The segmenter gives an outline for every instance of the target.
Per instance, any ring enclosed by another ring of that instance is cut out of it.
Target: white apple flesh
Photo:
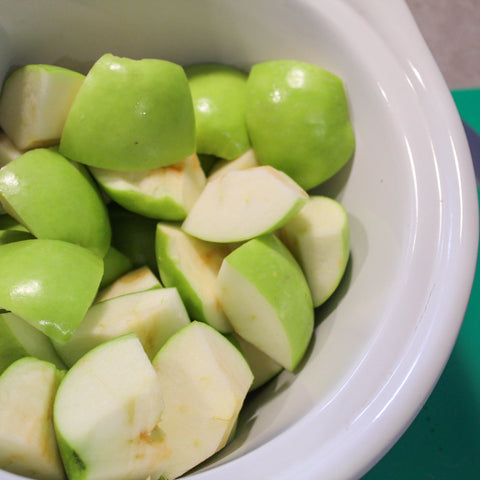
[[[163,476],[167,480],[176,478],[208,458],[223,447],[228,440],[253,379],[249,366],[238,350],[225,338],[213,328],[203,323],[194,321],[171,338],[159,352],[152,363],[157,372],[164,398],[165,406],[159,426],[165,435],[172,454],[167,463]]]
[[[4,166],[8,163],[22,155],[23,151],[19,150],[12,142],[8,136],[4,132],[0,132],[0,168]]]
[[[242,170],[232,171],[208,183],[190,211],[182,226],[183,230],[191,235],[204,240],[214,242],[234,242],[243,241],[263,234],[272,232],[282,226],[297,214],[306,202],[308,197],[307,193],[285,174],[269,166],[263,166]]]
[[[254,167],[259,166],[256,156],[253,150],[249,148],[249,150],[237,158],[233,160],[229,160],[221,159],[216,161],[209,173],[207,180],[209,182],[231,171],[243,170]]]

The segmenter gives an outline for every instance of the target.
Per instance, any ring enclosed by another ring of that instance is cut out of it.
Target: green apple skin
[[[226,444],[236,424],[237,418],[253,379],[249,366],[238,350],[216,330],[205,323],[194,321],[170,338],[154,358],[153,365],[157,373],[163,394],[165,405],[159,425],[172,451],[172,455],[167,462],[163,476],[167,480],[171,480],[178,477],[214,454]]]
[[[159,274],[162,282],[165,286],[177,288],[184,303],[191,319],[205,322],[222,332],[231,332],[231,327],[224,313],[219,304],[215,287],[217,275],[223,260],[230,250],[228,246],[220,244],[207,242],[194,238],[184,232],[177,226],[159,222],[156,235],[156,250]]]
[[[350,231],[347,213],[342,205],[334,199],[322,196],[311,196],[299,214],[278,231],[278,235],[296,259],[304,272],[312,294],[313,302],[315,307],[322,305],[332,294],[338,286],[345,272],[349,258],[350,246]]]
[[[157,273],[157,264],[155,250],[155,240],[157,221],[128,211],[120,207],[117,204],[113,203],[108,206],[109,216],[112,229],[112,246],[130,258],[135,269],[147,266],[155,273]]]
[[[291,60],[277,60],[257,64],[252,67],[247,83],[246,118],[249,135],[260,164],[267,164],[285,172],[306,190],[313,188],[329,178],[343,167],[353,155],[355,144],[355,137],[350,119],[347,99],[341,78],[315,65]]]
[[[82,247],[58,240],[35,239],[21,241],[0,246],[0,263],[2,267],[2,274],[0,278],[0,307],[13,312],[54,340],[63,342],[71,336],[82,320],[95,297],[103,274],[103,261],[97,255]]]
[[[67,372],[58,389],[54,404],[53,415],[55,431],[61,455],[69,480],[120,479],[124,480],[157,479],[162,475],[170,452],[163,433],[157,426],[164,407],[163,398],[157,375],[141,344],[134,334],[130,334],[106,342],[87,353]]]
[[[216,63],[203,63],[189,66],[185,68],[191,91],[195,110],[197,153],[212,155],[229,160],[237,158],[250,148],[250,143],[245,120],[245,101],[247,74],[235,67]]]
[[[154,219],[176,221],[183,220],[205,186],[206,177],[200,165],[197,155],[193,154],[185,159],[174,164],[154,169],[137,172],[123,172],[90,167],[90,170],[99,184],[109,197],[129,211]]]
[[[14,242],[22,240],[32,239],[35,237],[28,230],[15,219],[7,214],[0,215],[0,245]]]
[[[66,369],[65,365],[57,354],[49,338],[41,332],[19,317],[9,312],[0,314],[0,373],[4,371],[9,365],[20,358],[29,356],[37,358],[41,360],[50,362],[60,369]]]
[[[131,259],[111,245],[103,259],[104,265],[104,273],[99,288],[101,289],[105,288],[115,282],[119,278],[131,270],[133,266]]]
[[[85,177],[65,158],[51,149],[39,148],[27,152],[0,170],[0,199],[6,211],[23,224],[38,238],[62,240],[84,246],[103,258],[109,247],[111,239],[111,229],[106,208],[99,193]]]
[[[96,303],[90,308],[79,326],[70,338],[64,343],[55,345],[58,353],[67,366],[71,366],[89,351],[104,342],[129,333],[135,333],[142,344],[149,358],[153,358],[167,340],[178,331],[190,323],[187,312],[179,295],[175,288],[157,288],[120,296]]]
[[[185,73],[181,66],[164,60],[152,59],[136,60],[105,54],[91,68],[72,105],[64,127],[60,143],[60,153],[71,159],[90,166],[120,171],[142,171],[168,165],[182,160],[195,152],[195,122],[192,98]]]
[[[217,291],[220,302],[235,332],[250,343],[290,371],[295,369],[303,357],[312,335],[314,322],[314,311],[310,291],[302,270],[289,251],[275,235],[271,234],[250,240],[237,248],[225,258],[217,278]]]
[[[58,66],[37,64],[24,66],[13,72],[5,81],[0,99],[0,126],[20,151],[52,145],[58,143],[70,108],[85,78],[83,74]]]
[[[14,362],[0,377],[0,468],[30,478],[41,480],[65,480],[65,474],[58,450],[52,419],[53,403],[56,392],[64,373],[52,364],[32,357],[25,357]]]

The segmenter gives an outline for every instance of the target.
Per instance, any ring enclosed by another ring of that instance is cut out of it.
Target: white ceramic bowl
[[[439,377],[454,344],[468,300],[476,259],[478,232],[477,196],[470,155],[452,99],[403,1],[361,0],[202,0],[102,0],[3,0],[0,5],[0,78],[13,66],[29,63],[54,63],[84,71],[105,51],[134,58],[159,57],[183,64],[211,60],[244,67],[268,59],[291,58],[316,63],[342,76],[347,90],[358,145],[353,162],[323,188],[343,202],[350,216],[352,256],[346,279],[334,300],[321,312],[316,334],[305,362],[296,374],[283,374],[247,404],[235,441],[211,463],[187,477],[195,480],[342,479],[359,478],[381,457],[414,418]],[[2,478],[10,480],[20,477],[2,472]]]

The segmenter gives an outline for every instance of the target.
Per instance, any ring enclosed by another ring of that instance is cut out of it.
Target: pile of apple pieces
[[[0,163],[0,200],[4,212],[0,219],[0,350],[0,468],[38,479],[112,479],[177,478],[222,448],[230,438],[247,393],[265,383],[284,369],[295,370],[305,354],[313,331],[314,310],[329,298],[342,278],[349,255],[349,230],[345,209],[335,200],[305,192],[335,174],[352,156],[354,142],[343,85],[337,77],[313,65],[282,60],[255,65],[248,74],[228,65],[204,64],[184,68],[170,62],[148,59],[137,61],[106,54],[99,59],[86,76],[56,66],[30,65],[15,71],[5,82],[0,99]]]

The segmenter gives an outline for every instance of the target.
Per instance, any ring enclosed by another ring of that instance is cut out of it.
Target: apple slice
[[[129,334],[102,344],[81,358],[66,374],[58,389],[54,405],[54,423],[61,454],[69,480],[90,480],[107,479],[140,480],[149,477],[157,479],[161,476],[170,453],[162,432],[157,425],[163,409],[163,399],[157,375],[135,334]]]
[[[164,432],[172,454],[166,465],[163,477],[167,480],[176,478],[200,463],[222,448],[228,440],[253,379],[252,374],[244,358],[232,344],[213,328],[203,323],[194,321],[171,338],[158,353],[153,362],[162,389],[165,406],[158,428]]]
[[[279,230],[279,237],[290,250],[302,268],[311,290],[314,306],[317,307],[325,302],[335,290],[343,277],[349,258],[350,234],[347,214],[343,206],[338,202],[330,198],[322,196],[312,196],[297,216]]]
[[[231,171],[244,170],[248,168],[259,166],[255,153],[252,149],[248,149],[245,153],[233,160],[220,159],[213,165],[207,178],[209,182]]]
[[[18,149],[25,150],[58,143],[70,108],[85,78],[82,74],[62,67],[49,65],[26,65],[13,72],[5,81],[0,99],[0,125]]]
[[[110,245],[111,230],[106,208],[98,192],[77,168],[61,155],[51,149],[39,148],[27,152],[4,167],[0,171],[0,200],[6,211],[29,229],[36,237],[68,241],[90,249],[103,258]]]
[[[157,227],[156,242],[156,250],[158,266],[161,280],[164,285],[177,288],[189,314],[191,319],[205,322],[222,332],[231,332],[231,327],[218,301],[215,288],[217,275],[223,260],[230,250],[226,245],[210,243],[191,237],[176,226],[159,223]]]
[[[234,332],[233,332],[226,335],[226,336],[240,351],[244,356],[252,371],[254,379],[249,391],[256,390],[279,374],[284,368],[277,362],[250,343],[245,340]]]
[[[66,477],[58,450],[55,435],[52,419],[53,404],[58,385],[63,375],[53,364],[30,357],[25,357],[14,362],[0,377],[0,468],[30,478],[42,480],[62,480]]]
[[[2,267],[0,278],[0,307],[13,312],[54,340],[61,342],[67,340],[79,325],[95,297],[103,272],[103,263],[101,258],[85,248],[58,240],[34,239],[0,245],[0,263]]]
[[[146,266],[130,271],[121,276],[110,285],[102,289],[98,294],[95,301],[98,302],[114,298],[119,296],[151,289],[154,288],[161,288],[162,286],[160,282],[150,269],[149,267]]]
[[[216,63],[203,63],[184,67],[188,79],[192,95],[195,112],[197,152],[231,160],[241,155],[251,147],[245,120],[245,99],[247,74],[235,67]]]
[[[135,333],[141,342],[149,358],[153,358],[165,342],[176,332],[191,322],[176,288],[156,288],[112,298],[95,304],[90,308],[82,322],[69,340],[61,344],[55,342],[55,348],[67,366],[71,366],[81,357],[95,347],[108,340],[130,333]]]
[[[217,284],[218,298],[228,318],[236,333],[287,369],[294,370],[302,359],[312,335],[314,320],[314,311],[309,288],[301,269],[291,254],[278,238],[271,234],[253,239],[240,246],[225,258],[218,275]]]
[[[20,358],[29,356],[50,362],[60,369],[65,369],[65,365],[58,356],[49,338],[37,329],[13,313],[7,312],[5,313],[0,313],[0,373],[4,371],[9,365]]]
[[[183,160],[171,165],[150,170],[134,172],[124,172],[90,167],[90,170],[97,181],[109,196],[113,200],[128,210],[150,218],[169,220],[183,220],[205,186],[206,178],[197,156],[194,154]]]
[[[135,60],[106,54],[97,60],[88,73],[71,108],[64,127],[60,143],[60,153],[71,159],[90,166],[114,170],[129,171],[147,170],[179,162],[195,152],[195,122],[192,98],[186,76],[182,66],[164,60],[154,59]]]
[[[214,242],[236,242],[250,239],[263,234],[271,232],[284,225],[299,212],[307,200],[308,196],[295,182],[282,172],[268,166],[264,166],[230,172],[208,183],[191,209],[182,226],[183,230],[191,235],[204,240]]]
[[[16,158],[22,155],[24,152],[20,150],[14,145],[10,139],[4,132],[0,132],[0,168],[4,166]]]
[[[332,73],[312,64],[291,60],[275,60],[256,64],[251,69],[247,83],[246,104],[246,121],[253,148],[257,155],[260,164],[272,166],[285,172],[303,188],[308,190],[323,182],[342,168],[352,156],[355,146],[355,139],[349,115],[348,103],[342,80]]]

